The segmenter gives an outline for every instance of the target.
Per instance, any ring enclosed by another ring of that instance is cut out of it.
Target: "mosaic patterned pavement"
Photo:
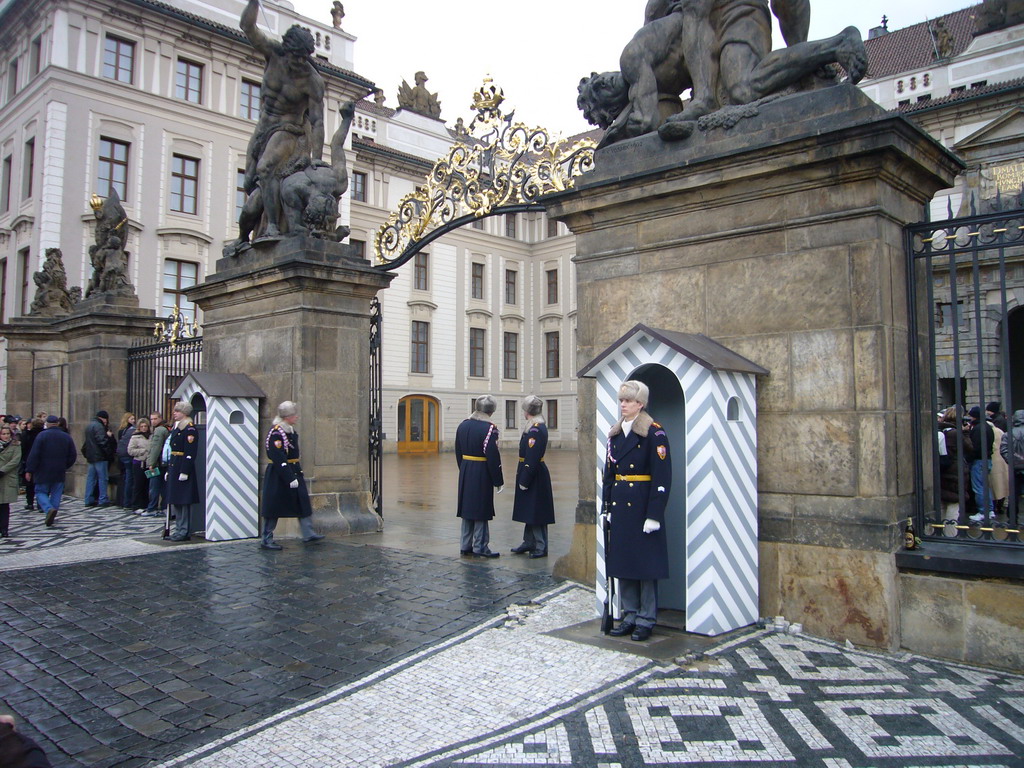
[[[9,555],[29,551],[48,550],[66,545],[71,541],[78,544],[85,544],[116,540],[134,536],[148,536],[161,533],[165,518],[136,515],[119,507],[85,507],[81,499],[64,496],[53,526],[45,527],[45,515],[38,511],[38,507],[32,511],[25,509],[24,497],[19,497],[18,501],[11,505],[10,538],[0,539],[0,564]]]
[[[593,593],[576,586],[564,586],[526,606],[515,606],[499,621],[486,624],[368,678],[266,720],[162,766],[168,768],[183,766],[403,766],[582,766],[608,768],[655,765],[726,766],[747,765],[855,768],[1024,765],[1024,677],[910,656],[866,653],[801,635],[753,630],[693,662],[665,665],[611,648],[598,648],[552,637],[549,631],[564,624],[592,620]],[[626,651],[631,641],[610,641]]]

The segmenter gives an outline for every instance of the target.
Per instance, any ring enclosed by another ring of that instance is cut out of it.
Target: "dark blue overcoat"
[[[499,429],[489,421],[470,418],[463,421],[457,429],[455,444],[456,459],[459,467],[458,506],[457,516],[469,520],[491,520],[494,516],[493,489],[504,484],[500,455],[498,447]]]
[[[667,544],[665,524],[665,510],[671,486],[672,471],[667,437],[663,427],[641,412],[628,435],[620,433],[610,435],[603,484],[604,511],[611,514],[610,540],[606,560],[608,575],[616,578],[637,579],[663,579],[669,576]],[[660,530],[649,534],[642,533],[645,519],[653,519],[661,524]],[[651,477],[650,480],[617,478]],[[638,427],[647,434],[639,434]]]
[[[520,441],[513,515],[514,521],[530,525],[547,525],[555,523],[552,488],[549,470],[543,460],[548,440],[548,431],[545,423],[541,421],[532,424],[527,431],[522,434]]]
[[[263,496],[263,516],[269,518],[292,518],[307,517],[312,514],[311,502],[299,459],[300,455],[298,433],[293,430],[289,432],[279,425],[272,428],[268,434],[266,441],[267,454],[270,461],[265,473]],[[298,487],[293,489],[289,486],[293,480],[298,480]]]
[[[195,465],[198,448],[198,433],[192,422],[188,421],[180,428],[176,425],[169,437],[171,457],[168,470],[167,491],[167,503],[178,506],[188,505],[200,502],[200,497]],[[184,481],[178,479],[181,474],[186,474],[189,478]]]

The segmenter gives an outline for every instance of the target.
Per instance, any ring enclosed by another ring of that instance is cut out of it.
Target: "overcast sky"
[[[567,135],[589,129],[575,103],[578,80],[592,71],[617,70],[619,53],[642,23],[645,0],[516,0],[503,2],[480,0],[343,0],[346,12],[342,27],[357,37],[355,70],[385,90],[387,106],[397,107],[396,91],[403,78],[412,84],[415,71],[423,69],[429,78],[428,89],[439,94],[443,119],[451,126],[460,115],[469,123],[472,94],[488,74],[504,89],[506,110],[515,108],[517,120]],[[812,1],[811,39],[830,36],[850,24],[858,27],[864,37],[887,14],[891,31],[973,5],[969,0],[823,0]],[[292,0],[301,14],[330,23],[330,0]]]

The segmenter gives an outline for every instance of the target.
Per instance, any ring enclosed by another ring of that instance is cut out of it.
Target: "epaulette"
[[[662,426],[661,424],[655,421],[652,421],[652,426],[654,427],[661,428]]]

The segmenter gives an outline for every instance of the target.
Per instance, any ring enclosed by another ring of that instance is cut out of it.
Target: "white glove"
[[[178,479],[180,482],[184,482],[188,480],[189,476],[188,474],[182,473],[180,473]]]
[[[503,486],[498,486],[496,492],[498,494],[502,493],[504,486],[502,485]]]
[[[164,476],[164,480],[165,482],[169,481],[169,473],[165,472]]]
[[[653,519],[646,519],[644,523],[643,530],[644,534],[649,534],[657,531],[661,529],[661,524],[657,521]]]
[[[604,513],[599,516],[603,526],[609,526],[611,523],[611,513]]]
[[[298,488],[299,487],[299,483],[297,479],[293,479],[289,484],[289,488],[294,489]]]
[[[519,489],[525,491],[529,489],[525,486],[521,484],[517,487],[519,487]]]

